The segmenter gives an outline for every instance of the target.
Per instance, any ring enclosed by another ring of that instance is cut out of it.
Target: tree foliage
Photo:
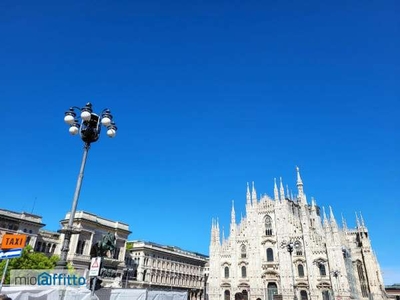
[[[10,280],[10,270],[15,269],[54,269],[59,258],[59,257],[54,255],[49,257],[42,253],[37,252],[33,252],[32,246],[27,246],[23,249],[21,257],[17,258],[10,259],[5,280],[5,284],[9,284]],[[2,260],[0,264],[0,270],[1,274],[2,274],[6,264],[6,260]]]
[[[126,249],[127,251],[132,249],[133,247],[133,242],[126,242]]]

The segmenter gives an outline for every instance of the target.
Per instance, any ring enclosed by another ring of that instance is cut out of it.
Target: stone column
[[[94,235],[94,232],[91,232],[89,243],[89,247],[88,247],[86,252],[86,248],[84,254],[89,255],[90,255],[90,252],[92,247]]]

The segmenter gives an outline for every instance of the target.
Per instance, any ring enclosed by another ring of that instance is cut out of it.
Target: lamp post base
[[[67,259],[69,248],[70,241],[73,234],[78,234],[82,231],[80,229],[72,228],[71,229],[65,228],[67,229],[62,229],[57,232],[64,234],[65,234],[64,242],[61,251],[60,259],[56,264],[55,270],[56,269],[67,269],[67,263],[68,265]]]
[[[68,269],[67,268],[67,262],[65,261],[60,261],[56,263],[55,269],[62,270]]]

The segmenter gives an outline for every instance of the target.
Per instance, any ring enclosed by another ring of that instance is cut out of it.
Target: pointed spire
[[[254,181],[252,181],[252,201],[253,205],[257,203],[257,198],[256,191],[254,183]]]
[[[358,230],[361,226],[360,225],[360,223],[357,212],[355,212],[356,220],[356,224]]]
[[[214,244],[215,242],[215,223],[214,218],[212,218],[211,231],[211,244]]]
[[[299,168],[300,167],[296,166],[297,176],[297,186],[302,185],[303,185],[303,184],[300,174]]]
[[[235,226],[236,224],[236,219],[234,205],[234,200],[232,200],[232,204],[231,215],[231,230],[233,225]]]
[[[365,227],[365,225],[363,217],[361,211],[360,212],[361,226],[364,227]]]
[[[249,184],[247,181],[247,186],[246,199],[246,203],[247,205],[251,205],[251,200],[250,191]]]
[[[343,215],[344,214],[341,214],[342,224],[343,230],[346,231],[347,231],[348,227],[347,229],[347,224],[345,219]]]
[[[293,192],[291,191],[290,196],[290,198],[293,202],[294,199]]]
[[[297,176],[297,181],[298,195],[302,201],[303,194],[304,192],[303,188],[303,184],[300,174],[299,167],[296,166]]]
[[[222,243],[224,243],[225,239],[224,226],[222,228]]]
[[[311,212],[314,212],[315,214],[316,210],[316,203],[314,197],[311,197]]]
[[[290,199],[290,194],[289,189],[287,184],[286,187],[286,197],[287,197],[291,200],[293,199]]]
[[[220,232],[219,221],[217,217],[216,226],[216,237],[217,245],[220,245]]]
[[[285,195],[283,186],[282,177],[280,177],[280,200],[283,201],[285,200]]]
[[[329,206],[330,215],[330,219],[331,225],[335,227],[336,228],[337,228],[337,224],[334,216],[333,211],[331,206]]]
[[[277,185],[276,178],[274,178],[274,200],[277,201],[279,200],[279,197]]]
[[[328,228],[329,226],[329,224],[325,209],[325,207],[323,207],[323,219],[324,217],[323,223],[325,228]]]
[[[357,212],[355,212],[356,218],[356,223],[357,227],[356,228],[360,238],[363,238],[363,230],[362,232],[361,227],[360,220],[359,220]]]

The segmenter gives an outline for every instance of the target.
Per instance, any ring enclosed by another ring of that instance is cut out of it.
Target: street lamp
[[[100,116],[94,113],[93,112],[91,103],[87,103],[83,108],[80,108],[75,106],[70,108],[65,114],[64,121],[70,126],[69,131],[73,136],[79,134],[84,143],[84,151],[73,200],[72,207],[67,228],[59,231],[65,235],[61,251],[60,259],[57,264],[57,269],[64,269],[67,265],[67,257],[72,234],[79,232],[73,229],[73,224],[79,196],[81,188],[84,171],[88,153],[91,143],[95,142],[99,139],[101,130],[101,124],[107,128],[107,135],[111,138],[115,137],[117,128],[113,120],[113,118],[109,109],[104,109]],[[80,116],[81,122],[76,118],[77,116],[76,111],[80,111]]]
[[[209,275],[209,271],[205,270],[204,273],[204,300],[208,300],[207,293],[207,286]]]
[[[127,267],[129,268],[124,268],[123,271],[126,271],[125,285],[125,289],[129,288],[128,287],[129,273],[132,271],[134,271],[134,268],[131,268]]]
[[[299,249],[301,246],[301,244],[299,240],[293,241],[292,239],[289,241],[284,241],[281,243],[281,247],[282,249],[286,248],[290,255],[291,268],[292,276],[292,280],[294,295],[294,300],[297,300],[296,288],[295,279],[293,268],[293,265],[292,254],[294,250],[295,249]]]

